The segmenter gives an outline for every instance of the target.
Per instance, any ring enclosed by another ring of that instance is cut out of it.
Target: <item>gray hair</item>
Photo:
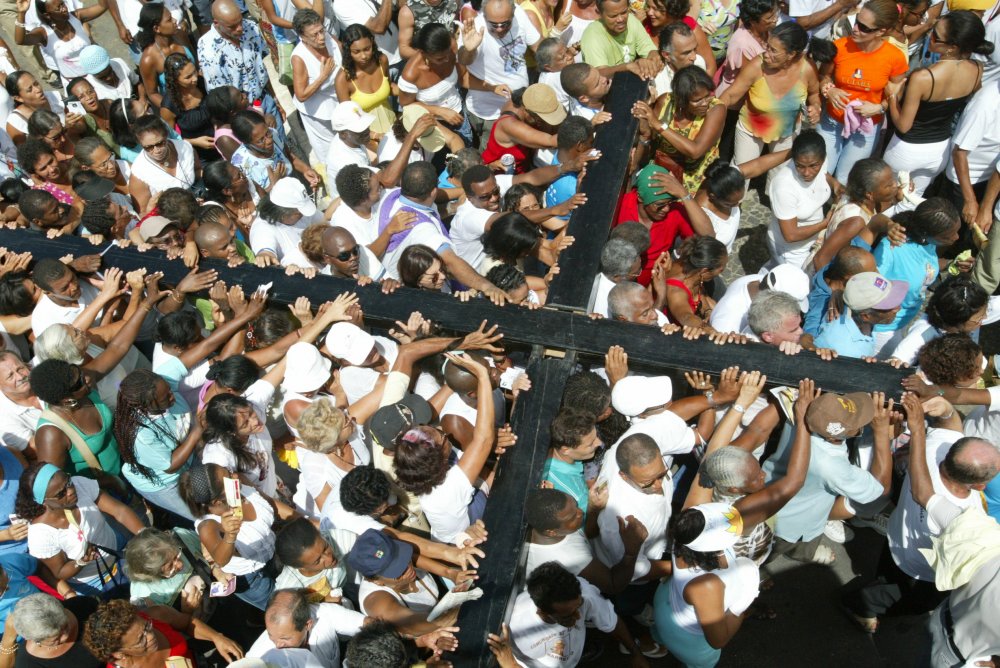
[[[153,582],[163,580],[162,570],[165,565],[173,560],[181,549],[180,541],[172,534],[152,528],[146,528],[132,538],[127,544],[125,550],[126,569],[131,581],[138,582]]]
[[[728,488],[743,488],[748,482],[748,472],[754,459],[751,453],[734,446],[725,446],[709,454],[702,463],[699,470],[699,482],[703,487],[719,489]]]
[[[632,266],[640,256],[634,245],[625,239],[613,238],[606,242],[601,252],[600,271],[610,278],[627,276]]]
[[[554,37],[550,37],[542,40],[539,44],[535,52],[535,58],[540,72],[551,66],[556,57],[559,48],[562,44],[560,39]]]
[[[801,315],[799,301],[785,292],[770,290],[764,290],[759,292],[752,302],[748,314],[748,324],[753,333],[759,337],[764,333],[777,331],[781,326],[786,318],[792,315]]]
[[[323,18],[316,12],[309,8],[304,8],[296,11],[292,19],[293,29],[297,35],[301,35],[304,30],[308,27],[315,24],[323,24]]]
[[[47,594],[38,593],[30,595],[22,599],[15,605],[12,613],[14,625],[19,635],[25,638],[36,642],[52,638],[60,634],[68,619],[67,611],[57,599]]]
[[[46,328],[36,340],[34,350],[40,362],[49,359],[56,359],[72,364],[82,364],[84,360],[83,354],[73,342],[70,326],[59,323],[55,323]]]
[[[644,287],[637,283],[628,281],[618,283],[609,293],[608,298],[608,314],[611,319],[616,319],[620,317],[625,319],[629,319],[634,309],[634,302],[641,292],[645,291]]]

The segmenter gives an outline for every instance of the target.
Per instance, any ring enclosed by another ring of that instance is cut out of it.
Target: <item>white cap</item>
[[[634,417],[651,408],[665,405],[672,400],[672,382],[669,376],[648,377],[642,376],[629,376],[616,383],[612,391],[612,404],[615,410],[628,417]]]
[[[781,264],[762,275],[760,282],[760,286],[769,290],[779,291],[788,294],[798,301],[802,312],[809,312],[810,277],[801,269],[791,264]]]
[[[375,115],[363,111],[359,105],[353,101],[339,103],[332,113],[330,121],[333,131],[338,132],[343,131],[362,132],[370,128],[376,119]]]
[[[376,344],[375,338],[369,333],[349,322],[338,322],[331,327],[325,339],[325,344],[328,351],[332,356],[344,360],[354,366],[360,366],[366,361]]]
[[[685,545],[689,548],[699,552],[715,552],[723,550],[735,544],[743,534],[743,521],[738,509],[727,503],[712,502],[695,506],[691,509],[699,512],[704,516],[705,524],[700,534]]]
[[[282,387],[286,392],[311,392],[321,388],[330,380],[332,364],[330,360],[322,356],[318,349],[311,343],[299,341],[293,344],[286,353],[286,372]]]
[[[317,210],[315,203],[303,184],[297,179],[293,177],[284,177],[274,184],[269,194],[271,202],[282,207],[297,210],[307,217],[314,215]]]

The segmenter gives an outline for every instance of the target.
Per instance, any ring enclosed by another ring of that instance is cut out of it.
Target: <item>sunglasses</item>
[[[626,474],[635,486],[644,490],[649,489],[655,485],[656,483],[669,475],[669,470],[664,470],[663,472],[648,482],[642,483],[632,478],[626,472]]]
[[[85,377],[82,371],[78,369],[78,377],[75,383],[71,387],[67,388],[70,393],[74,393],[84,388],[86,381]]]
[[[856,21],[856,27],[861,33],[870,34],[878,31],[880,28],[869,26],[865,24],[860,21]]]
[[[510,28],[513,22],[511,19],[507,21],[500,22],[496,22],[486,21],[487,25],[489,26],[491,30],[496,31],[504,30]]]
[[[936,29],[931,31],[930,37],[932,41],[944,45],[951,44],[939,36]]]
[[[356,245],[351,249],[347,250],[336,255],[326,254],[329,257],[331,257],[341,262],[345,262],[359,255],[360,249],[358,245]]]
[[[160,141],[150,145],[146,146],[142,146],[142,149],[146,151],[158,150],[166,147],[168,143],[168,138],[165,138]]]
[[[68,493],[70,489],[75,486],[70,478],[67,482],[62,489],[57,492],[52,496],[47,498],[49,498],[57,500],[61,500],[65,498]]]

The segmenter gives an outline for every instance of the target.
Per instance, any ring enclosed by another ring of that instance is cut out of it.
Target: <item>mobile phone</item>
[[[20,517],[16,514],[9,514],[8,516],[10,524],[14,525],[26,523],[28,521]]]
[[[234,478],[224,478],[224,487],[227,504],[233,509],[234,516],[242,520],[242,499],[239,480]]]
[[[65,106],[67,111],[74,114],[82,116],[86,115],[86,112],[81,102],[77,101],[68,101]]]
[[[210,586],[210,597],[225,597],[230,595],[235,592],[236,584],[236,579],[235,577],[224,583],[213,581]]]

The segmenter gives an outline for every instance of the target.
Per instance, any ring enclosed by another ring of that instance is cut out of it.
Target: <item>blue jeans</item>
[[[261,98],[261,108],[263,112],[273,115],[276,121],[275,136],[274,138],[286,155],[289,155],[286,145],[286,136],[282,116],[275,98],[266,89]]]
[[[262,569],[243,576],[238,576],[239,579],[244,579],[249,587],[244,591],[236,593],[236,596],[245,602],[261,610],[265,609],[275,586],[275,580],[264,573]]]
[[[843,125],[831,118],[824,112],[820,122],[816,129],[825,141],[827,152],[827,170],[842,184],[846,184],[850,170],[860,159],[870,158],[881,132],[881,125],[877,126],[872,134],[868,135],[856,132],[846,139],[842,135]]]

